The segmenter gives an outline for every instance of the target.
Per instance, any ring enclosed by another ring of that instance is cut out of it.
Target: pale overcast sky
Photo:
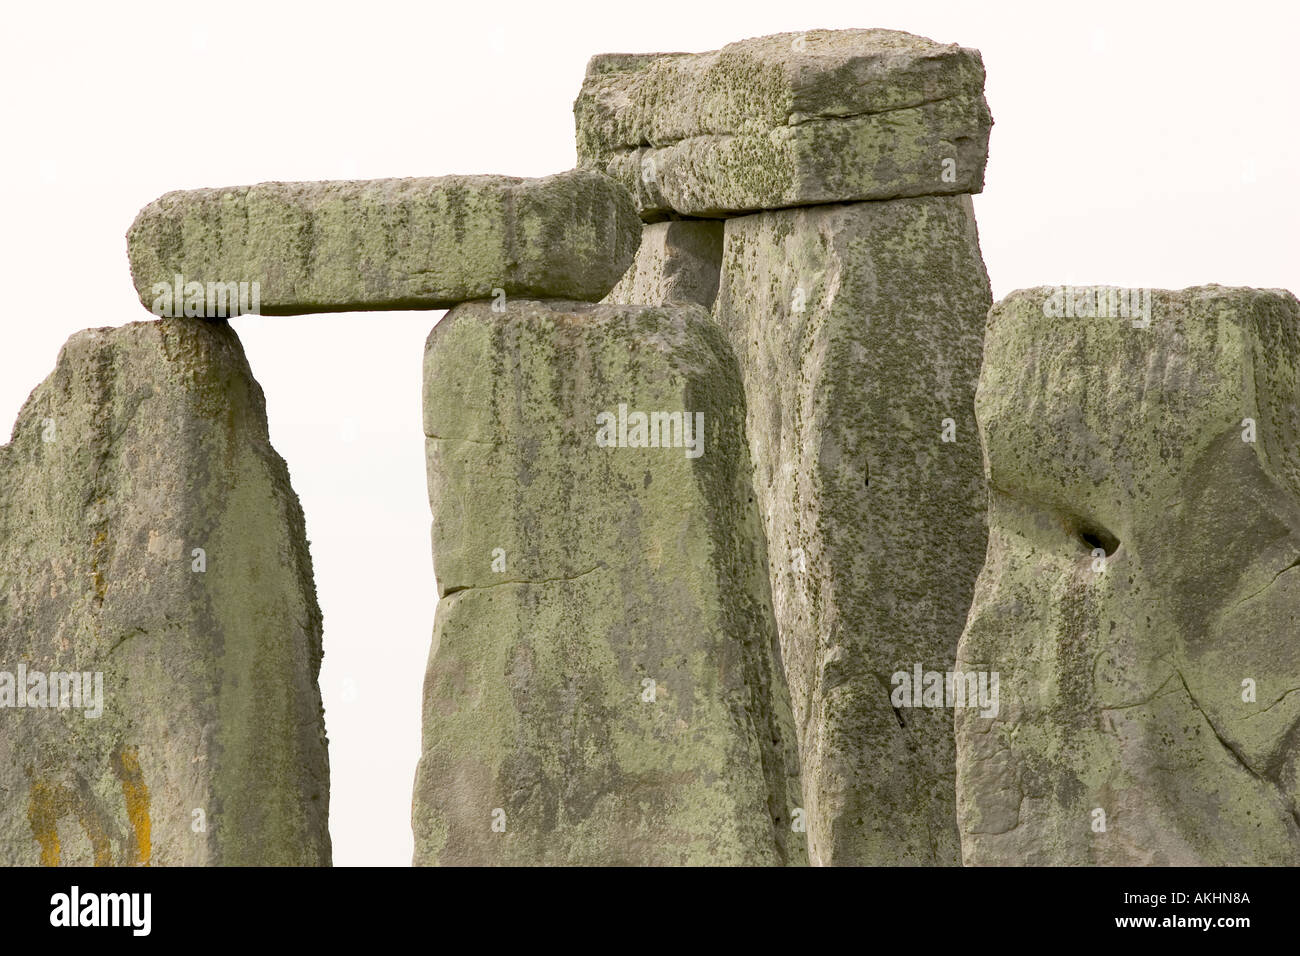
[[[0,249],[6,300],[0,350],[0,408],[10,425],[31,389],[49,373],[62,343],[79,329],[148,319],[131,286],[123,236],[138,209],[167,190],[267,181],[495,173],[538,177],[574,166],[573,101],[592,53],[706,50],[750,36],[818,28],[888,27],[981,49],[994,120],[985,190],[974,202],[995,298],[1022,286],[1068,283],[1173,288],[1212,282],[1300,290],[1300,132],[1296,50],[1300,5],[1285,2],[1177,3],[816,2],[430,3],[236,2],[17,4],[5,9],[6,51],[0,61],[7,197]],[[423,338],[442,313],[376,313],[233,320],[267,400],[272,440],[287,462],[305,511],[325,625],[324,696],[332,773],[331,826],[336,864],[410,864],[409,808],[420,735],[420,695],[435,606],[420,410]]]

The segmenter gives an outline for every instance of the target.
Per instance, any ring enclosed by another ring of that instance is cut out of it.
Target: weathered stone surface
[[[12,676],[0,686],[0,863],[8,865],[154,865],[329,864],[328,762],[317,676],[321,658],[321,625],[301,511],[284,463],[269,444],[263,397],[231,328],[195,319],[166,319],[78,333],[63,347],[53,374],[33,392],[19,415],[11,444],[0,447],[0,672],[102,672],[102,714],[92,718],[93,700],[77,708],[18,708]]]
[[[424,737],[412,808],[416,864],[789,864],[806,862],[804,836],[790,825],[799,801],[797,759],[765,572],[766,557],[743,435],[744,399],[734,359],[719,330],[700,306],[655,308],[512,300],[504,316],[473,302],[451,311],[428,337],[424,405],[439,602],[424,697]],[[601,447],[596,416],[626,410],[702,413],[702,455],[688,456],[686,447]]]
[[[979,52],[896,31],[873,29],[780,34],[741,41],[703,54],[600,55],[592,59],[575,107],[579,165],[606,171],[628,187],[647,222],[678,215],[715,217],[756,210],[821,203],[980,192],[992,119],[983,95],[984,71]]]
[[[952,713],[939,709],[894,709],[890,676],[899,671],[950,669],[984,551],[983,492],[972,403],[990,294],[969,197],[932,197],[765,213],[727,220],[721,284],[714,312],[738,353],[748,400],[747,430],[769,545],[773,598],[800,744],[810,857],[817,864],[955,864],[960,860],[954,803]],[[947,418],[956,441],[942,441]]]
[[[990,487],[989,548],[959,653],[964,667],[1000,672],[1000,707],[995,718],[958,711],[958,803],[966,864],[1299,864],[1300,714],[1300,506],[1300,305],[1289,292],[1211,286],[1150,294],[1149,327],[1117,315],[1108,290],[1100,318],[1082,295],[1069,316],[1052,316],[1051,289],[1016,291],[991,310],[976,406]]]
[[[659,305],[678,303],[694,303],[710,308],[715,300],[719,280],[723,235],[723,222],[719,220],[652,222],[644,227],[640,247],[633,265],[603,301],[610,304],[636,304]]]
[[[177,274],[199,283],[259,282],[261,314],[280,315],[336,311],[446,308],[459,302],[494,297],[498,288],[510,296],[565,297],[598,301],[618,281],[636,255],[640,224],[626,190],[606,177],[584,169],[538,179],[491,176],[460,176],[362,181],[278,183],[168,193],[141,210],[127,236],[134,285],[145,307],[154,310],[157,282],[171,287]]]

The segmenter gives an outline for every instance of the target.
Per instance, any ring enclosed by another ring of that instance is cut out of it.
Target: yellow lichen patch
[[[60,865],[61,849],[57,826],[61,819],[74,815],[91,842],[94,854],[94,866],[110,866],[112,861],[110,842],[99,822],[80,793],[64,785],[37,779],[32,782],[29,795],[28,816],[33,835],[41,847],[41,865],[55,867]]]
[[[149,866],[151,854],[151,830],[149,790],[144,781],[138,758],[138,749],[133,746],[120,748],[114,755],[114,770],[120,780],[128,816],[133,828],[135,837],[135,853],[132,864]]]

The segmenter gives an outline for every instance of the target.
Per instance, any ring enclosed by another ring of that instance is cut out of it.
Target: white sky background
[[[8,3],[0,71],[5,229],[0,229],[0,275],[7,298],[0,324],[0,417],[10,424],[28,393],[51,371],[62,342],[81,328],[149,320],[131,286],[123,236],[139,208],[168,190],[266,181],[498,173],[538,177],[574,166],[572,106],[589,56],[602,52],[704,51],[750,36],[818,28],[889,27],[981,49],[988,73],[987,96],[995,119],[985,189],[974,201],[995,299],[1023,286],[1069,283],[1171,288],[1207,283],[1300,289],[1300,5],[1291,2],[1008,4],[989,2],[629,2],[283,3]],[[372,313],[233,321],[266,394],[273,444],[286,459],[305,511],[326,631],[322,685],[330,743],[332,832],[335,864],[410,864],[409,809],[420,736],[420,695],[435,605],[420,413],[422,340],[441,313]]]

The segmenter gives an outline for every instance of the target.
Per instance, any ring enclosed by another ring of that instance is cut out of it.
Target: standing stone
[[[734,359],[720,331],[700,306],[656,308],[513,300],[502,315],[483,302],[454,308],[432,331],[426,349],[424,409],[439,602],[424,695],[424,733],[413,803],[416,864],[790,864],[806,862],[795,746],[770,601],[765,552],[743,432],[744,399]]]
[[[508,296],[540,296],[598,300],[612,288],[631,263],[640,240],[640,224],[628,192],[609,178],[591,171],[575,170],[541,179],[483,176],[289,183],[171,192],[141,210],[127,236],[133,281],[142,304],[156,314],[230,316],[229,301],[239,298],[239,283],[257,283],[258,306],[241,310],[270,315],[394,309],[442,309],[463,301]]]
[[[990,488],[989,548],[959,652],[962,669],[1000,673],[997,713],[958,710],[958,798],[964,861],[972,865],[1300,865],[1300,741],[1300,421],[1300,304],[1289,292],[1208,286],[1179,291],[1038,288],[1010,294],[991,312],[976,407]]]
[[[640,304],[655,305],[695,303],[710,309],[716,296],[719,281],[723,236],[723,222],[718,219],[651,223],[644,226],[640,247],[633,265],[603,301],[612,304]]]
[[[269,444],[263,395],[229,326],[189,318],[79,332],[63,347],[53,374],[33,392],[19,415],[11,444],[0,447],[0,862],[6,865],[329,865],[327,751],[317,677],[321,659],[321,626],[302,514],[284,463]],[[50,674],[85,674],[80,683],[48,688]]]
[[[714,311],[738,355],[748,401],[747,431],[770,554],[773,599],[799,740],[810,857],[814,864],[955,864],[960,861],[954,802],[952,713],[942,709],[896,708],[891,701],[893,674],[950,669],[985,546],[980,460],[972,404],[990,295],[969,196],[924,198],[768,212],[726,221],[721,285]]]
[[[751,211],[821,203],[980,192],[992,119],[983,95],[984,69],[979,52],[892,30],[869,29],[780,34],[745,40],[705,54],[607,54],[591,59],[575,108],[579,165],[608,173],[628,187],[646,221],[681,216],[718,217]]]

